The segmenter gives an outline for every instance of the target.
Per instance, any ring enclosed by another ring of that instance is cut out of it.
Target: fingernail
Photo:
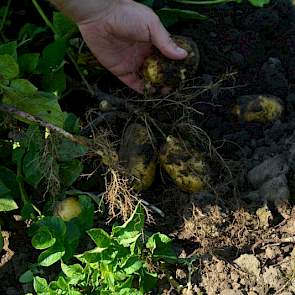
[[[187,51],[184,49],[180,47],[177,47],[176,50],[179,55],[187,56],[185,55],[187,55]]]

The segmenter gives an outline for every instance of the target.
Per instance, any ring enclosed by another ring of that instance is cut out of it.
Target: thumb
[[[184,59],[187,55],[187,51],[180,47],[171,39],[170,35],[163,25],[158,17],[157,17],[150,28],[151,40],[152,44],[161,51],[162,54],[168,58],[177,60]]]

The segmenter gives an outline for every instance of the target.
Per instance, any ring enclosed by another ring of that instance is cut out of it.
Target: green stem
[[[81,71],[78,65],[71,52],[69,51],[71,50],[67,50],[67,54],[70,59],[76,70],[80,76],[83,82],[91,95],[94,96],[95,94],[94,90],[92,88],[87,81],[85,77]]]
[[[36,0],[32,0],[33,5],[34,5],[37,10],[39,14],[42,18],[48,27],[52,30],[54,34],[58,34],[57,33],[53,25],[45,14],[40,6]]]
[[[7,19],[8,14],[9,10],[12,0],[8,0],[7,4],[5,8],[4,13],[2,20],[0,24],[0,32],[2,32],[4,26]]]

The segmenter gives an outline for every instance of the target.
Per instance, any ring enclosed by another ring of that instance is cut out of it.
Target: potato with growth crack
[[[197,71],[200,59],[200,56],[198,48],[196,44],[192,39],[182,36],[172,36],[172,38],[178,46],[185,49],[188,53],[187,57],[182,60],[173,60],[169,59],[164,56],[157,50],[155,50],[155,53],[147,58],[144,63],[143,68],[143,74],[145,82],[145,87],[148,92],[153,88],[163,88],[168,87],[172,88],[176,87],[183,81],[189,78],[192,78]]]
[[[232,111],[240,120],[248,122],[269,123],[274,121],[280,118],[282,114],[284,109],[283,104],[280,98],[270,95],[246,95],[238,98],[237,100],[237,104],[234,106]]]
[[[172,136],[168,136],[165,143],[162,147],[160,153],[160,163],[163,168],[171,178],[178,187],[182,190],[186,192],[192,193],[199,192],[205,189],[207,183],[209,179],[207,166],[202,156],[199,152],[192,148],[185,146],[183,142],[176,138]]]
[[[133,188],[137,191],[147,190],[152,184],[154,180],[156,171],[157,159],[157,155],[155,151],[155,140],[152,136],[148,131],[146,127],[138,123],[134,123],[127,127],[121,142],[120,150],[119,155],[121,164],[125,167],[128,173],[134,178],[133,183]]]
[[[60,217],[65,221],[69,221],[74,218],[79,216],[81,214],[82,208],[82,207],[79,201],[74,197],[69,197],[60,202],[58,202],[54,210],[55,215],[59,216]]]

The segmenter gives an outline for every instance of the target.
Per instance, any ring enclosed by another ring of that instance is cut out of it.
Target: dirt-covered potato
[[[168,136],[165,143],[161,149],[160,154],[160,164],[178,187],[182,190],[191,193],[202,191],[206,186],[208,182],[209,178],[208,174],[208,170],[201,154],[197,151],[187,146],[182,142],[178,139],[172,136]]]
[[[181,36],[173,36],[172,38],[180,47],[185,49],[188,53],[188,56],[183,60],[172,60],[165,57],[157,50],[154,54],[150,56],[145,60],[143,68],[143,73],[145,82],[145,86],[147,90],[153,86],[160,87],[175,87],[182,81],[192,77],[196,72],[199,64],[200,56],[198,48],[195,42],[189,38]]]
[[[72,197],[69,197],[58,203],[57,204],[54,210],[55,214],[56,215],[60,216],[64,221],[69,221],[74,218],[79,216],[81,212],[82,208],[81,204],[80,203],[76,198]]]
[[[239,119],[248,122],[254,122],[265,123],[272,122],[280,118],[284,108],[282,102],[278,97],[270,95],[246,95],[238,98],[237,103],[233,108],[233,113],[238,116]]]
[[[130,175],[134,177],[133,187],[136,191],[140,191],[148,189],[152,184],[154,180],[155,176],[157,160],[157,156],[155,150],[155,140],[151,136],[146,127],[136,123],[129,125],[126,130],[122,139],[120,149],[119,155],[121,164],[125,167]]]

